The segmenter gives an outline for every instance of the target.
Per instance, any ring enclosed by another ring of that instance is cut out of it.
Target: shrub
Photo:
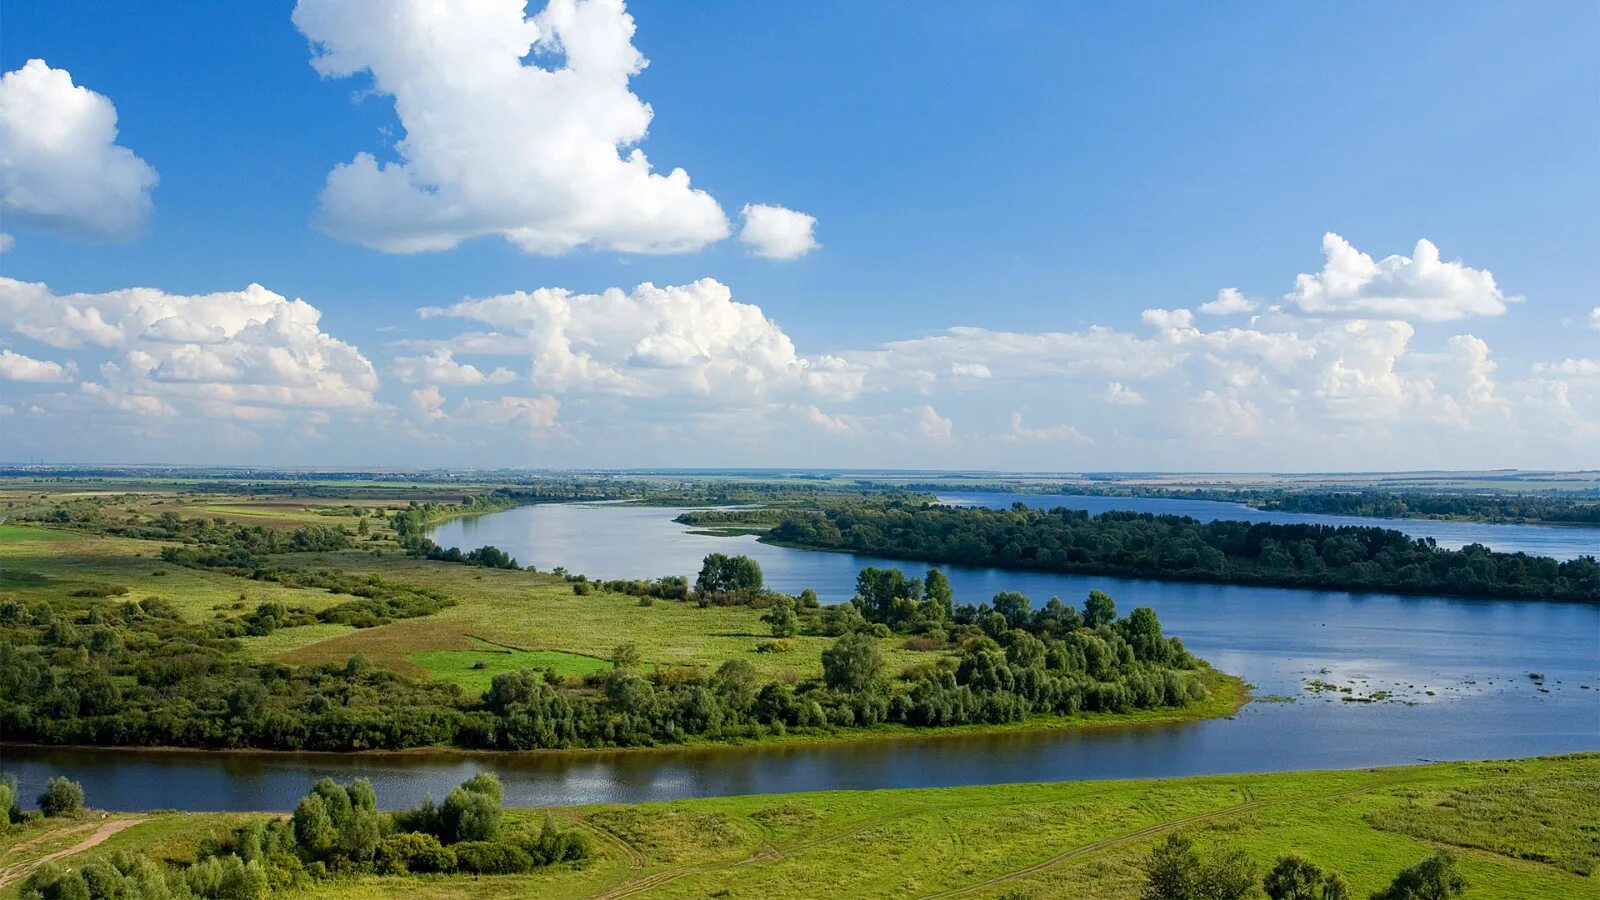
[[[1387,889],[1372,895],[1373,900],[1447,900],[1465,893],[1467,883],[1457,870],[1455,856],[1447,852],[1440,852],[1398,873]]]
[[[534,858],[526,851],[513,845],[488,841],[466,841],[453,845],[458,870],[476,874],[515,874],[531,871],[535,866]]]
[[[792,641],[785,639],[766,639],[758,642],[756,648],[757,652],[766,653],[780,653],[793,651],[794,646]]]
[[[84,803],[84,793],[81,786],[60,775],[50,781],[38,800],[39,807],[45,816],[51,817],[73,813],[82,810]]]
[[[453,849],[442,846],[434,835],[415,832],[408,832],[387,836],[380,845],[376,857],[379,870],[385,874],[401,875],[411,873],[446,872],[453,871],[457,866],[457,858]]]

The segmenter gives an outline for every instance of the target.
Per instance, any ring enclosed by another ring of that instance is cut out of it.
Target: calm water
[[[1600,606],[1444,599],[1157,582],[947,567],[959,600],[983,599],[1002,589],[1020,590],[1041,603],[1053,595],[1078,603],[1092,586],[1111,592],[1124,612],[1136,605],[1154,606],[1168,630],[1218,667],[1256,683],[1258,697],[1295,697],[1295,702],[1254,702],[1232,720],[1084,732],[947,737],[843,745],[629,753],[393,756],[284,755],[3,749],[3,768],[20,776],[24,796],[34,796],[49,777],[62,772],[83,782],[93,804],[108,808],[289,809],[316,776],[370,777],[386,805],[410,804],[429,791],[437,797],[476,771],[493,770],[505,781],[508,802],[530,805],[636,801],[759,792],[927,786],[1405,764],[1430,759],[1496,758],[1600,749]],[[760,561],[771,587],[792,593],[811,585],[829,602],[847,598],[860,567],[906,563],[767,546],[747,537],[721,538],[693,534],[671,521],[678,509],[544,504],[451,523],[433,535],[439,543],[469,548],[491,543],[544,570],[559,565],[600,578],[693,574],[705,552],[745,552]],[[1350,687],[1356,695],[1390,690],[1396,701],[1353,704],[1305,689],[1310,678]],[[1544,674],[1543,691],[1528,673]]]

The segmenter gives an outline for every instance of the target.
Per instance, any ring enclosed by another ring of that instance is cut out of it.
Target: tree
[[[1317,900],[1318,889],[1323,883],[1325,876],[1322,869],[1305,858],[1292,853],[1280,857],[1263,879],[1263,888],[1271,900]]]
[[[338,836],[324,798],[315,792],[301,799],[291,816],[296,845],[302,850],[314,858],[323,856],[335,846]]]
[[[825,682],[831,688],[853,693],[867,689],[874,684],[885,664],[884,657],[875,640],[865,634],[853,633],[842,636],[830,647],[822,652],[822,662]]]
[[[1144,862],[1146,885],[1141,895],[1142,900],[1193,900],[1195,878],[1201,863],[1191,841],[1179,834],[1169,833],[1165,839],[1154,848]]]
[[[1242,900],[1255,889],[1255,866],[1242,851],[1217,849],[1203,859],[1190,840],[1178,834],[1169,834],[1145,860],[1146,885],[1141,895],[1142,900]]]
[[[953,611],[954,596],[949,580],[939,568],[929,568],[924,583],[924,599],[936,603],[943,611],[943,618],[948,619]]]
[[[1457,870],[1456,856],[1448,852],[1439,852],[1398,873],[1388,888],[1372,895],[1372,900],[1447,900],[1465,893],[1467,881]]]
[[[47,818],[78,812],[84,807],[84,792],[80,785],[62,776],[57,776],[49,781],[45,790],[38,798],[39,808]]]
[[[440,810],[441,823],[446,843],[468,841],[491,841],[498,837],[501,825],[502,813],[499,799],[491,794],[469,788],[466,783],[450,792]]]
[[[20,819],[20,811],[17,807],[17,782],[14,776],[8,773],[0,773],[0,827]]]
[[[742,555],[731,557],[717,552],[704,557],[702,567],[696,582],[696,591],[701,594],[736,593],[750,594],[759,593],[764,587],[764,577],[759,565],[750,557]]]
[[[626,642],[615,646],[612,653],[613,668],[619,671],[636,669],[640,664],[640,654],[636,643]]]
[[[1085,601],[1083,616],[1085,626],[1092,629],[1111,624],[1115,621],[1116,615],[1114,600],[1108,595],[1098,590],[1092,590]]]
[[[798,621],[793,600],[787,597],[779,597],[762,620],[770,625],[773,637],[780,638],[792,637],[798,633]]]

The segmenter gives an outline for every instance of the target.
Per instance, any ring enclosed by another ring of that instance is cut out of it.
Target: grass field
[[[1600,897],[1600,877],[1591,874],[1600,850],[1600,754],[1547,759],[1434,765],[1373,770],[1203,777],[1152,781],[1120,781],[730,797],[630,806],[591,806],[554,811],[592,836],[596,856],[584,864],[525,876],[374,878],[317,885],[287,896],[324,898],[609,897],[1023,897],[1135,898],[1143,884],[1139,862],[1166,833],[1180,831],[1200,844],[1239,848],[1264,870],[1276,856],[1292,850],[1346,876],[1357,898],[1383,887],[1396,871],[1442,848],[1457,852],[1470,886],[1466,897],[1565,900]],[[201,838],[239,823],[238,815],[152,815],[85,854],[135,848],[173,861],[190,858]],[[61,823],[9,835],[0,844],[8,847],[83,823]],[[70,841],[60,838],[0,858],[13,861]],[[534,821],[539,811],[518,811],[517,820]]]

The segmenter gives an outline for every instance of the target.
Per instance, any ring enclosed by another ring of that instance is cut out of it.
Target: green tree
[[[1169,833],[1151,852],[1144,862],[1146,884],[1141,894],[1142,900],[1195,900],[1195,882],[1201,863],[1191,841],[1179,834]]]
[[[1084,605],[1083,616],[1085,626],[1092,629],[1097,628],[1101,625],[1110,625],[1115,621],[1116,613],[1114,601],[1109,595],[1097,590],[1092,590],[1089,594]]]
[[[0,773],[0,827],[20,819],[20,813],[17,802],[17,782],[14,776],[8,773]]]
[[[701,594],[734,593],[752,594],[760,592],[764,585],[763,573],[758,563],[744,555],[730,557],[719,552],[704,556],[702,567],[696,582],[696,591]]]
[[[786,638],[795,636],[798,632],[799,624],[793,600],[787,597],[779,597],[774,603],[762,620],[770,625],[772,635],[777,638]]]
[[[447,843],[467,841],[493,841],[500,835],[502,812],[499,800],[487,793],[469,789],[464,785],[451,791],[441,808],[441,821]]]
[[[1303,857],[1291,853],[1280,857],[1263,878],[1263,888],[1271,900],[1315,900],[1326,875],[1321,868]]]
[[[640,654],[637,644],[629,641],[615,646],[612,653],[612,661],[614,669],[620,671],[637,669],[641,661]]]
[[[1390,885],[1385,890],[1372,894],[1372,900],[1447,900],[1462,895],[1466,890],[1467,882],[1457,869],[1456,857],[1451,853],[1441,851],[1398,873]]]
[[[38,797],[38,804],[45,817],[53,817],[78,812],[84,808],[84,791],[80,785],[62,776],[57,776],[49,781],[44,792]]]
[[[854,633],[842,636],[830,647],[821,652],[825,683],[831,688],[853,693],[868,689],[875,683],[886,663],[876,640],[864,634]]]
[[[929,568],[924,583],[924,599],[933,602],[943,610],[943,618],[948,619],[953,612],[954,598],[953,591],[948,579],[939,568]]]
[[[314,858],[323,857],[335,847],[338,837],[326,800],[320,794],[312,793],[302,799],[296,807],[291,818],[296,844],[301,850]]]

